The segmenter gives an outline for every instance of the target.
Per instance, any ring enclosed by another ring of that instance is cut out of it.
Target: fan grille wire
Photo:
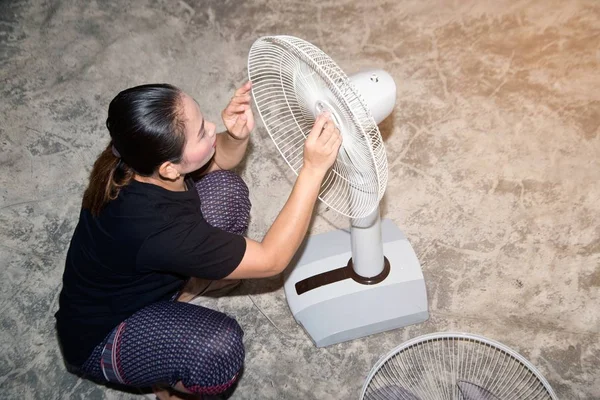
[[[482,388],[501,400],[535,400],[556,399],[556,396],[548,383],[532,364],[513,350],[497,342],[476,335],[456,333],[426,335],[416,338],[400,346],[381,359],[372,370],[364,386],[361,399],[366,400],[458,400],[478,398],[476,391]]]
[[[303,165],[304,142],[315,122],[315,105],[319,102],[326,104],[333,114],[338,116],[337,121],[343,137],[343,144],[335,163],[325,178],[320,189],[319,198],[331,208],[351,218],[361,218],[367,216],[376,208],[384,193],[387,182],[387,158],[379,130],[364,101],[350,80],[331,58],[310,43],[290,36],[271,36],[258,39],[252,46],[248,60],[249,79],[253,82],[253,97],[262,120],[277,148],[294,172],[298,174]]]

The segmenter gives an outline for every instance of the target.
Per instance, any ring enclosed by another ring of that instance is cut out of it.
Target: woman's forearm
[[[300,172],[290,196],[280,213],[262,241],[262,245],[268,255],[275,273],[279,273],[287,266],[305,237],[313,212],[323,178],[323,172],[303,168]]]
[[[217,135],[217,141],[216,150],[214,158],[214,162],[220,169],[227,170],[235,168],[241,161],[245,155],[249,139],[250,138],[240,139],[236,139],[226,132],[224,132]]]
[[[303,158],[304,162],[288,200],[262,241],[259,242],[246,238],[246,248],[243,258],[238,266],[226,279],[256,278],[272,276],[281,272],[289,263],[305,237],[319,192],[324,178],[336,159],[342,141],[340,132],[331,121],[329,114],[323,114],[318,117],[305,142]]]

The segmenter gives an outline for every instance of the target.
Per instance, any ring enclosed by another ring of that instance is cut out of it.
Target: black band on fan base
[[[384,267],[381,273],[373,277],[363,277],[357,274],[356,273],[353,268],[353,263],[351,258],[349,261],[347,267],[350,271],[352,279],[358,283],[367,285],[371,285],[376,284],[381,282],[389,275],[390,271],[390,264],[388,259],[384,255]]]
[[[384,256],[384,268],[381,273],[373,277],[362,277],[354,272],[352,259],[349,260],[346,266],[312,276],[296,283],[295,286],[297,294],[300,295],[314,289],[347,279],[352,279],[359,284],[372,285],[382,282],[389,275],[391,267],[388,259]]]

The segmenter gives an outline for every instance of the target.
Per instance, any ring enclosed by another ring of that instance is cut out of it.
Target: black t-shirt
[[[117,198],[107,204],[98,217],[93,217],[88,210],[83,209],[68,250],[58,311],[56,315],[58,334],[66,362],[78,366],[82,365],[94,349],[113,328],[139,310],[157,301],[169,300],[190,276],[217,280],[227,276],[241,263],[246,247],[245,237],[232,234],[210,226],[201,215],[199,197],[192,183],[190,190],[183,192],[169,191],[156,185],[134,181],[122,188]]]

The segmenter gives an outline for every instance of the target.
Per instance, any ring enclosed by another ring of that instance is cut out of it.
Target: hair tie
[[[117,150],[113,144],[111,147],[111,148],[113,155],[118,158],[121,159],[121,155],[120,154]]]

